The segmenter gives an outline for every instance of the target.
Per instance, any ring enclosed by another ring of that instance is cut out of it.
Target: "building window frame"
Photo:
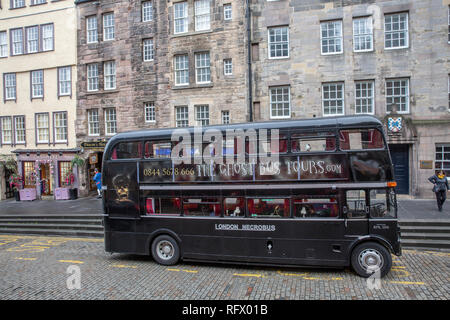
[[[64,96],[72,96],[72,73],[71,66],[64,66],[62,67],[58,67],[58,98]]]
[[[345,86],[344,82],[328,82],[322,84],[322,112],[324,117],[328,116],[332,116],[345,115]],[[334,109],[335,111],[333,114],[330,109]],[[339,109],[342,109],[340,113]],[[325,110],[328,109],[328,112]]]
[[[175,86],[180,86],[189,85],[189,59],[188,54],[184,54],[180,55],[175,55],[174,58],[174,67],[175,75],[174,73],[175,81]]]
[[[189,113],[188,106],[175,106],[175,126],[178,127],[188,127],[189,125]]]
[[[53,129],[54,139],[53,139],[55,143],[67,143],[68,141],[68,116],[66,111],[62,111],[58,112],[53,112]]]
[[[230,111],[228,110],[224,110],[221,112],[221,116],[222,124],[230,124]]]
[[[233,66],[232,59],[230,58],[223,60],[224,71],[224,75],[227,76],[233,75]]]
[[[11,55],[12,56],[20,55],[24,54],[24,33],[23,28],[15,28],[9,30],[10,34]]]
[[[179,34],[188,32],[189,27],[188,10],[188,4],[187,0],[182,2],[178,2],[174,3],[173,7],[174,17],[174,34]]]
[[[25,0],[10,0],[10,8],[13,9],[23,8],[27,5],[26,4]]]
[[[343,54],[343,24],[341,19],[337,20],[323,21],[320,23],[320,27],[321,55],[328,55]],[[329,51],[331,47],[334,51]],[[327,48],[326,52],[323,48]]]
[[[17,77],[16,73],[4,73],[3,76],[3,84],[4,98],[4,102],[9,101],[17,101]]]
[[[99,67],[98,63],[92,63],[87,65],[86,69],[87,68],[86,72],[87,76],[87,91],[90,92],[95,92],[99,90]]]
[[[204,104],[200,105],[196,105],[194,106],[195,112],[195,117],[196,125],[199,126],[208,126],[210,123],[210,116],[209,105],[205,105]]]
[[[0,31],[0,58],[8,57],[8,35],[6,30],[4,31]]]
[[[100,134],[100,125],[98,109],[89,109],[88,111],[87,109],[88,123],[88,136],[99,136]]]
[[[106,108],[104,109],[105,129],[105,136],[112,136],[116,134],[117,134],[117,117],[116,108]]]
[[[53,23],[48,23],[50,24],[46,24],[40,25],[41,31],[40,29],[41,35],[41,39],[42,37],[41,44],[42,50],[43,52],[48,51],[53,51],[55,46],[54,25]]]
[[[400,13],[385,14],[384,19],[384,46],[385,50],[392,50],[409,48],[409,12],[398,12]],[[401,17],[406,16],[404,20],[405,27],[401,29],[401,22],[402,24]],[[391,43],[396,41],[400,42],[396,46]],[[398,17],[398,21],[393,21],[393,17]],[[404,39],[404,45],[400,45],[402,39]],[[393,29],[394,25],[398,25],[398,28]],[[389,46],[387,45],[388,41],[391,42]],[[388,23],[387,18],[391,19]],[[395,35],[395,39],[391,38]]]
[[[153,38],[146,38],[148,39],[143,39],[142,46],[143,61],[147,62],[149,61],[153,61],[154,59],[154,42]]]
[[[153,20],[153,2],[151,1],[143,1],[141,4],[141,8],[142,22],[149,22]]]
[[[117,86],[116,79],[116,65],[115,61],[108,61],[104,62],[104,90],[115,90]]]
[[[14,116],[14,121],[13,119],[14,125],[14,140],[15,144],[26,144],[27,139],[26,135],[25,116]]]
[[[435,169],[437,170],[441,170],[445,171],[447,175],[450,175],[450,143],[436,143],[435,146]]]
[[[43,99],[44,97],[44,71],[42,70],[35,70],[30,72],[30,95],[31,99]]]
[[[14,116],[14,121],[13,119],[14,125],[14,134],[15,144],[26,144],[26,127],[25,118],[24,114],[19,116]]]
[[[194,13],[195,27],[195,31],[206,31],[211,29],[211,0],[194,0]]]
[[[115,19],[114,12],[107,12],[109,13],[104,13],[102,18],[103,24],[103,41],[111,41],[115,40]]]
[[[353,52],[370,52],[374,50],[373,37],[373,24],[372,17],[371,16],[367,17],[361,17],[353,19]],[[369,43],[369,47],[365,46]]]
[[[269,93],[270,115],[270,119],[284,119],[291,118],[291,94],[289,85],[285,85],[281,86],[277,86],[269,87]]]
[[[398,105],[397,114],[410,114],[410,83],[409,78],[394,78],[392,79],[386,79],[385,83],[386,113],[389,114],[391,111],[389,106],[394,103]],[[400,99],[400,103],[395,102]],[[402,108],[402,106],[403,105],[406,107]],[[395,84],[397,81],[398,85]]]
[[[86,42],[87,44],[94,43],[98,43],[98,19],[96,15],[86,16]]]
[[[199,84],[206,84],[211,83],[211,66],[210,55],[209,51],[205,52],[201,52],[195,53],[195,73],[196,83]]]
[[[233,20],[232,19],[232,5],[231,3],[227,3],[223,5],[224,16],[224,20],[227,21]]]
[[[375,115],[375,95],[374,93],[375,89],[373,80],[363,80],[359,81],[355,81],[355,114],[366,114]]]
[[[12,117],[10,116],[3,116],[1,117],[0,117],[1,137],[1,144],[4,145],[13,145],[13,126]],[[8,137],[8,140],[5,139],[5,137]]]
[[[25,50],[27,54],[36,53],[40,51],[39,44],[39,37],[40,39],[39,31],[39,27],[40,26],[36,25],[35,26],[31,26],[25,27],[25,33],[26,45]]]
[[[156,123],[156,112],[155,105],[153,101],[149,101],[151,102],[144,102],[144,118],[146,123]]]
[[[50,144],[50,124],[49,113],[36,113],[35,116],[36,139],[36,144]],[[42,137],[43,139],[40,138]]]
[[[290,51],[289,30],[289,26],[281,26],[277,27],[272,27],[268,28],[268,55],[269,59],[286,59],[290,57]]]

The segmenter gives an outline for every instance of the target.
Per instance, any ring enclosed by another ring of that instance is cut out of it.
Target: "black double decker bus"
[[[135,131],[117,134],[107,142],[103,159],[103,194],[105,241],[105,251],[110,252],[150,255],[161,265],[174,265],[180,260],[263,265],[352,267],[359,276],[368,277],[376,272],[382,277],[388,273],[392,264],[391,254],[401,255],[401,251],[393,168],[381,122],[372,116],[345,116],[332,118],[263,122],[239,124]]]

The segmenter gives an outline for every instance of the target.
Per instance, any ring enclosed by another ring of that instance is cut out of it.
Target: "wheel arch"
[[[383,246],[387,249],[389,253],[394,254],[394,250],[392,246],[388,241],[381,237],[373,235],[368,235],[370,236],[364,236],[357,239],[352,243],[349,249],[348,261],[351,262],[351,256],[353,251],[358,245],[369,242],[374,242],[379,244]]]

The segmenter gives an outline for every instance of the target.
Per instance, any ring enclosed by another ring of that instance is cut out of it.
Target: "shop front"
[[[95,169],[97,169],[101,172],[102,168],[103,152],[107,142],[103,140],[101,141],[97,141],[81,142],[82,156],[85,160],[85,164],[83,170],[81,174],[80,189],[80,195],[85,196],[89,195],[91,193],[96,192],[96,185],[93,179],[95,173]]]
[[[78,188],[79,181],[76,167],[72,166],[72,161],[79,151],[79,149],[63,149],[59,150],[35,149],[24,149],[13,151],[17,156],[18,171],[23,180],[23,188],[20,192],[20,200],[49,199],[69,199],[71,191]]]

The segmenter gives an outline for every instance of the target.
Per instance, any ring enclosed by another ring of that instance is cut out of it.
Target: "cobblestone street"
[[[392,271],[375,286],[368,284],[367,280],[359,277],[351,270],[262,267],[250,267],[234,265],[206,264],[201,263],[195,264],[181,263],[175,266],[169,267],[158,265],[149,257],[105,253],[103,239],[0,235],[0,300],[19,299],[113,299],[210,300],[254,300],[343,299],[348,300],[377,299],[391,299],[412,300],[417,299],[446,300],[450,299],[450,252],[405,250],[402,257],[394,257]],[[80,288],[68,288],[73,269],[80,271]]]

